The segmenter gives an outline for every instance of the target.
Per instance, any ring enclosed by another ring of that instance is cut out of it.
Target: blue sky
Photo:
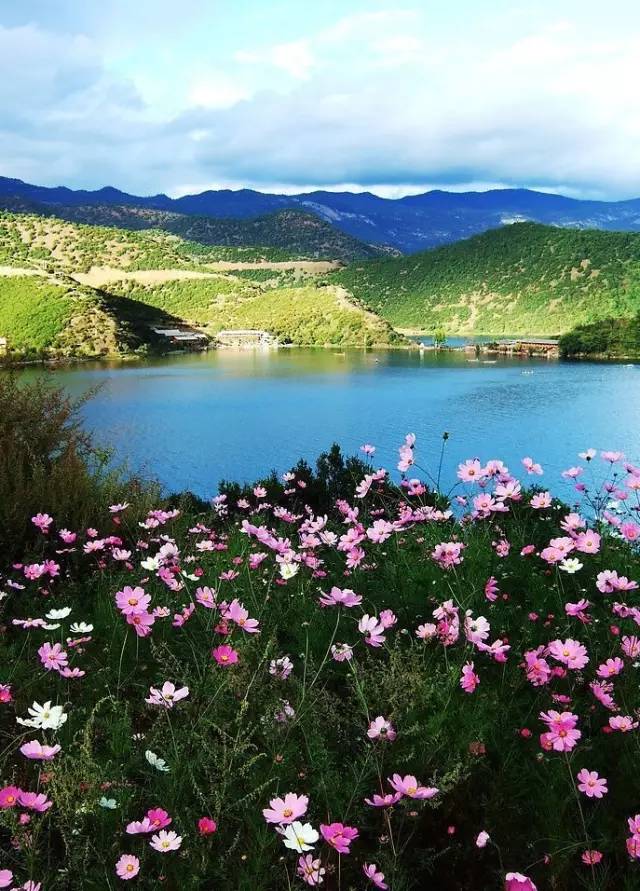
[[[436,187],[457,189],[524,186],[588,197],[623,198],[640,194],[640,3],[624,0],[609,3],[567,0],[421,0],[126,0],[2,0],[0,14],[0,174],[40,183],[93,188],[110,183],[132,192],[182,194],[210,188],[249,186],[267,191],[305,191],[316,187],[366,189],[391,197]]]

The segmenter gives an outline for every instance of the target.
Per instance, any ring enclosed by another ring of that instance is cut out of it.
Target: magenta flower
[[[341,854],[350,854],[350,843],[359,836],[359,832],[357,828],[346,826],[338,822],[328,824],[320,824],[320,832],[325,841]]]
[[[207,817],[203,817],[198,820],[198,831],[201,836],[211,835],[217,831],[217,823],[213,820]]]
[[[147,637],[151,632],[151,627],[155,622],[155,618],[153,614],[146,612],[138,612],[126,615],[126,620],[128,624],[132,625],[138,637]]]
[[[602,798],[608,791],[606,779],[600,777],[596,771],[589,771],[583,768],[577,773],[578,785],[578,789],[590,798]]]
[[[176,688],[173,683],[166,681],[160,689],[150,687],[150,696],[144,700],[148,703],[168,709],[173,708],[175,703],[189,696],[189,687]]]
[[[6,888],[12,885],[13,879],[13,873],[9,870],[2,869],[0,872],[0,888]]]
[[[237,599],[234,599],[229,606],[223,613],[225,619],[233,621],[236,624],[244,631],[252,634],[259,633],[259,622],[255,619],[249,618],[249,613]]]
[[[396,792],[394,793],[385,793],[384,795],[374,794],[371,799],[365,799],[365,802],[369,805],[375,807],[391,807],[397,803],[402,797],[402,792]]]
[[[49,515],[45,513],[39,513],[31,518],[31,522],[44,534],[46,534],[53,522],[53,518]]]
[[[117,876],[121,879],[128,880],[135,878],[138,874],[140,870],[140,861],[136,856],[129,854],[123,854],[117,862],[115,867]]]
[[[5,809],[17,806],[22,791],[20,788],[13,786],[6,786],[0,790],[0,809]]]
[[[364,863],[362,868],[364,874],[375,886],[383,891],[384,891],[390,887],[384,881],[385,878],[384,873],[378,870],[376,864],[368,864]]]
[[[267,823],[286,824],[292,823],[305,814],[308,806],[308,797],[303,795],[300,796],[295,793],[288,793],[282,798],[275,798],[270,801],[270,807],[263,809],[262,813]]]
[[[213,649],[211,654],[218,665],[225,667],[235,664],[239,661],[239,657],[237,651],[227,644],[223,644]]]

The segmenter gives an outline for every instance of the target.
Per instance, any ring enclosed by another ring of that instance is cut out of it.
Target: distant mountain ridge
[[[175,199],[163,194],[143,197],[131,195],[110,186],[94,191],[32,185],[19,180],[0,177],[0,199],[5,207],[7,199],[18,198],[55,208],[106,207],[129,207],[191,216],[240,219],[248,219],[285,210],[300,210],[314,214],[341,231],[369,245],[388,245],[406,254],[453,242],[511,222],[528,221],[573,228],[597,228],[607,230],[640,231],[640,198],[613,202],[582,200],[525,189],[510,189],[456,193],[437,190],[398,199],[385,199],[368,192],[360,193],[318,191],[306,194],[288,195],[264,193],[247,189],[208,191]]]

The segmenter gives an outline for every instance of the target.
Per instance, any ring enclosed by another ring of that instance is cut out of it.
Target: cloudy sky
[[[248,186],[266,191],[304,191],[315,187],[367,189],[390,197],[436,187],[455,189],[524,186],[589,197],[620,198],[640,196],[640,2],[634,0],[394,0],[7,0],[0,1],[0,174],[43,184],[93,188],[109,184],[143,195],[162,191],[174,195],[211,188]]]

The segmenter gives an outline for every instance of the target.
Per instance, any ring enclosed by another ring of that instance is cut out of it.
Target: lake
[[[457,463],[469,457],[502,458],[517,475],[521,459],[528,454],[545,466],[544,484],[568,498],[572,487],[559,476],[563,469],[579,462],[576,454],[587,447],[624,450],[631,461],[640,458],[640,364],[574,363],[539,359],[500,359],[492,364],[470,362],[462,352],[348,351],[313,349],[285,349],[271,352],[215,351],[133,363],[92,363],[46,371],[31,369],[23,371],[25,378],[43,374],[76,396],[99,385],[99,394],[83,409],[86,422],[99,443],[114,448],[117,461],[126,461],[130,468],[155,477],[169,490],[191,489],[201,495],[213,495],[221,479],[253,480],[274,468],[283,472],[301,457],[312,460],[335,440],[349,453],[356,453],[363,442],[377,445],[376,466],[396,467],[397,447],[407,432],[416,433],[419,462],[432,468],[437,464],[443,430],[449,432],[445,461],[447,482],[453,482]]]

